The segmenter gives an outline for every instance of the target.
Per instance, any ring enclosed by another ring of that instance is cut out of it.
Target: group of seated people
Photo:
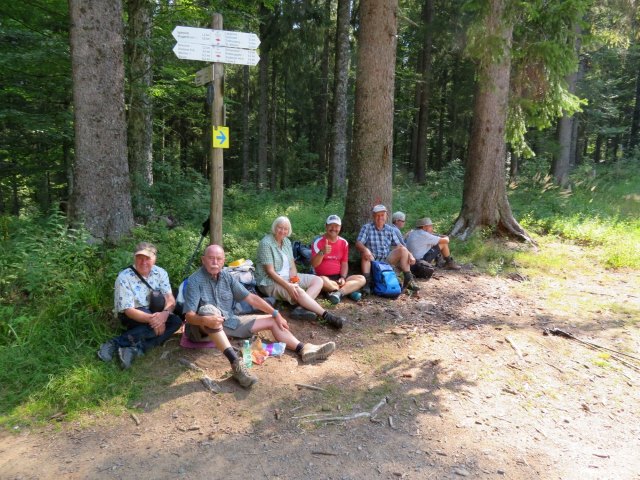
[[[341,219],[336,215],[330,215],[325,222],[325,234],[313,241],[311,264],[316,274],[298,273],[289,236],[293,233],[288,217],[279,217],[273,222],[271,232],[259,242],[256,269],[256,287],[261,294],[296,306],[290,314],[290,318],[313,320],[319,317],[334,328],[342,328],[346,320],[322,307],[315,299],[323,290],[331,303],[338,304],[345,295],[358,302],[362,293],[370,292],[372,260],[384,261],[400,268],[404,274],[403,287],[417,290],[410,268],[416,257],[410,245],[419,244],[410,241],[413,231],[408,235],[406,243],[397,227],[386,224],[386,207],[377,204],[372,211],[373,221],[363,226],[356,241],[356,247],[360,254],[362,275],[348,275],[349,243],[340,235]],[[185,322],[185,334],[191,342],[213,342],[230,362],[234,380],[247,389],[257,382],[257,377],[247,370],[230,343],[229,338],[246,339],[261,331],[270,331],[276,341],[285,343],[287,348],[297,354],[304,364],[326,359],[336,350],[334,341],[318,345],[302,342],[294,336],[282,314],[262,297],[251,292],[225,268],[225,252],[220,245],[209,245],[202,254],[200,268],[187,279],[182,310]],[[174,313],[176,302],[172,292],[167,272],[156,265],[157,249],[151,243],[141,242],[135,247],[133,264],[119,273],[115,283],[114,301],[118,317],[127,331],[101,345],[98,355],[101,360],[110,361],[117,356],[123,368],[129,368],[135,359],[153,347],[163,343],[183,326],[183,319]],[[451,263],[447,237],[436,237],[438,243],[417,258],[432,256],[434,248],[445,256],[445,261]],[[236,315],[233,308],[234,302],[244,301],[261,314]],[[153,306],[151,293],[156,293],[163,301],[161,307]],[[419,248],[425,249],[424,241]]]

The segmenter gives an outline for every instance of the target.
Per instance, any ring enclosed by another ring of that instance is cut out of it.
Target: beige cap
[[[379,205],[374,206],[372,210],[372,213],[388,212],[385,206],[381,204],[377,204]]]
[[[420,228],[420,227],[433,225],[433,224],[430,218],[426,217],[425,217],[418,219],[416,222],[416,228]]]
[[[134,255],[144,255],[151,258],[155,258],[157,254],[157,248],[153,244],[146,242],[141,242],[136,245]]]

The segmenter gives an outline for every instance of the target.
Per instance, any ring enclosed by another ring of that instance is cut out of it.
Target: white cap
[[[379,205],[374,206],[372,210],[373,213],[387,212],[387,210],[385,206],[381,204],[377,204]]]
[[[326,225],[332,224],[336,224],[341,226],[341,220],[339,216],[334,214],[328,216],[325,223],[326,223]]]

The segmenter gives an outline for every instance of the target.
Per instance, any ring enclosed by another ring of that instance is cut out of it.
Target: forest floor
[[[339,333],[320,324],[290,321],[291,329],[303,340],[318,343],[334,339],[339,349],[325,362],[304,366],[290,353],[252,368],[261,381],[250,390],[244,390],[229,378],[228,362],[213,349],[183,350],[174,339],[133,366],[154,378],[153,386],[141,393],[141,400],[122,416],[94,415],[79,420],[0,433],[0,478],[5,479],[217,479],[258,478],[273,479],[457,479],[461,478],[550,479],[640,479],[640,352],[640,289],[640,271],[606,271],[595,265],[588,273],[572,277],[571,269],[528,278],[523,275],[493,277],[477,273],[470,265],[458,272],[438,271],[430,281],[421,281],[422,292],[394,300],[370,297],[357,304],[347,300],[335,308],[351,321]],[[220,385],[223,393],[211,394],[199,380],[204,373],[186,368],[178,359],[191,360]],[[575,338],[544,334],[553,327],[572,334]],[[322,388],[317,391],[298,384]]]

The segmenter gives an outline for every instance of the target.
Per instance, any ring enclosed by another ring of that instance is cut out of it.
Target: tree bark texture
[[[129,84],[130,94],[128,116],[127,122],[129,167],[134,193],[137,193],[137,185],[153,185],[153,139],[152,106],[149,93],[152,83],[152,57],[151,40],[153,24],[153,14],[154,2],[147,0],[127,0],[128,11],[127,50],[129,61]]]
[[[327,198],[332,198],[333,194],[342,196],[345,190],[347,166],[348,109],[348,81],[350,65],[350,30],[351,4],[350,0],[338,0],[335,49],[334,85],[333,104],[333,121],[331,138],[331,157]]]
[[[258,154],[257,177],[257,185],[259,189],[267,187],[268,140],[268,114],[269,110],[268,99],[269,89],[268,80],[269,58],[268,52],[261,52],[261,58],[259,64],[259,100],[260,104],[259,109]]]
[[[249,66],[243,66],[242,73],[242,128],[243,132],[242,157],[242,168],[241,181],[243,186],[248,187],[249,179],[250,139],[251,140],[249,128],[249,103],[250,99],[249,90]]]
[[[383,203],[391,211],[392,189],[393,122],[397,21],[397,0],[363,0],[360,5],[361,22],[358,37],[358,58],[357,62],[354,117],[354,141],[345,214],[345,232],[356,233],[362,224],[370,219],[372,205]]]
[[[120,0],[97,0],[90,2],[79,0],[69,0],[71,25],[70,36],[72,62],[75,144],[74,189],[71,205],[71,220],[82,222],[96,240],[115,241],[129,233],[133,225],[129,171],[127,161],[127,142],[124,93],[123,32],[122,5]]]
[[[429,111],[431,96],[431,84],[432,72],[431,65],[433,36],[432,32],[433,0],[424,0],[422,15],[424,32],[423,37],[421,72],[420,91],[417,118],[417,124],[416,155],[414,169],[415,181],[419,183],[424,183],[426,179],[426,169],[427,163],[428,141],[427,133],[429,120]]]
[[[478,81],[474,104],[474,114],[465,173],[462,205],[461,212],[454,224],[451,234],[464,240],[468,238],[476,228],[487,226],[495,229],[499,232],[526,241],[532,241],[514,218],[506,195],[505,176],[506,145],[505,140],[505,128],[509,95],[511,48],[513,25],[504,18],[504,0],[489,0],[489,9],[484,19],[485,33],[491,38],[500,42],[501,52],[492,51],[485,54],[478,64]]]
[[[632,118],[632,122],[629,140],[629,148],[631,151],[635,147],[639,145],[640,141],[640,64],[637,70],[636,80],[636,84],[633,115]]]
[[[558,131],[558,138],[559,150],[552,160],[551,172],[557,185],[564,187],[568,184],[572,161],[572,152],[573,124],[575,120],[575,115],[569,116],[565,113],[559,120]],[[571,94],[575,93],[578,77],[577,67],[576,71],[566,76],[567,90]],[[575,35],[574,45],[577,55],[579,55],[581,30],[578,22],[575,22],[573,30]]]

